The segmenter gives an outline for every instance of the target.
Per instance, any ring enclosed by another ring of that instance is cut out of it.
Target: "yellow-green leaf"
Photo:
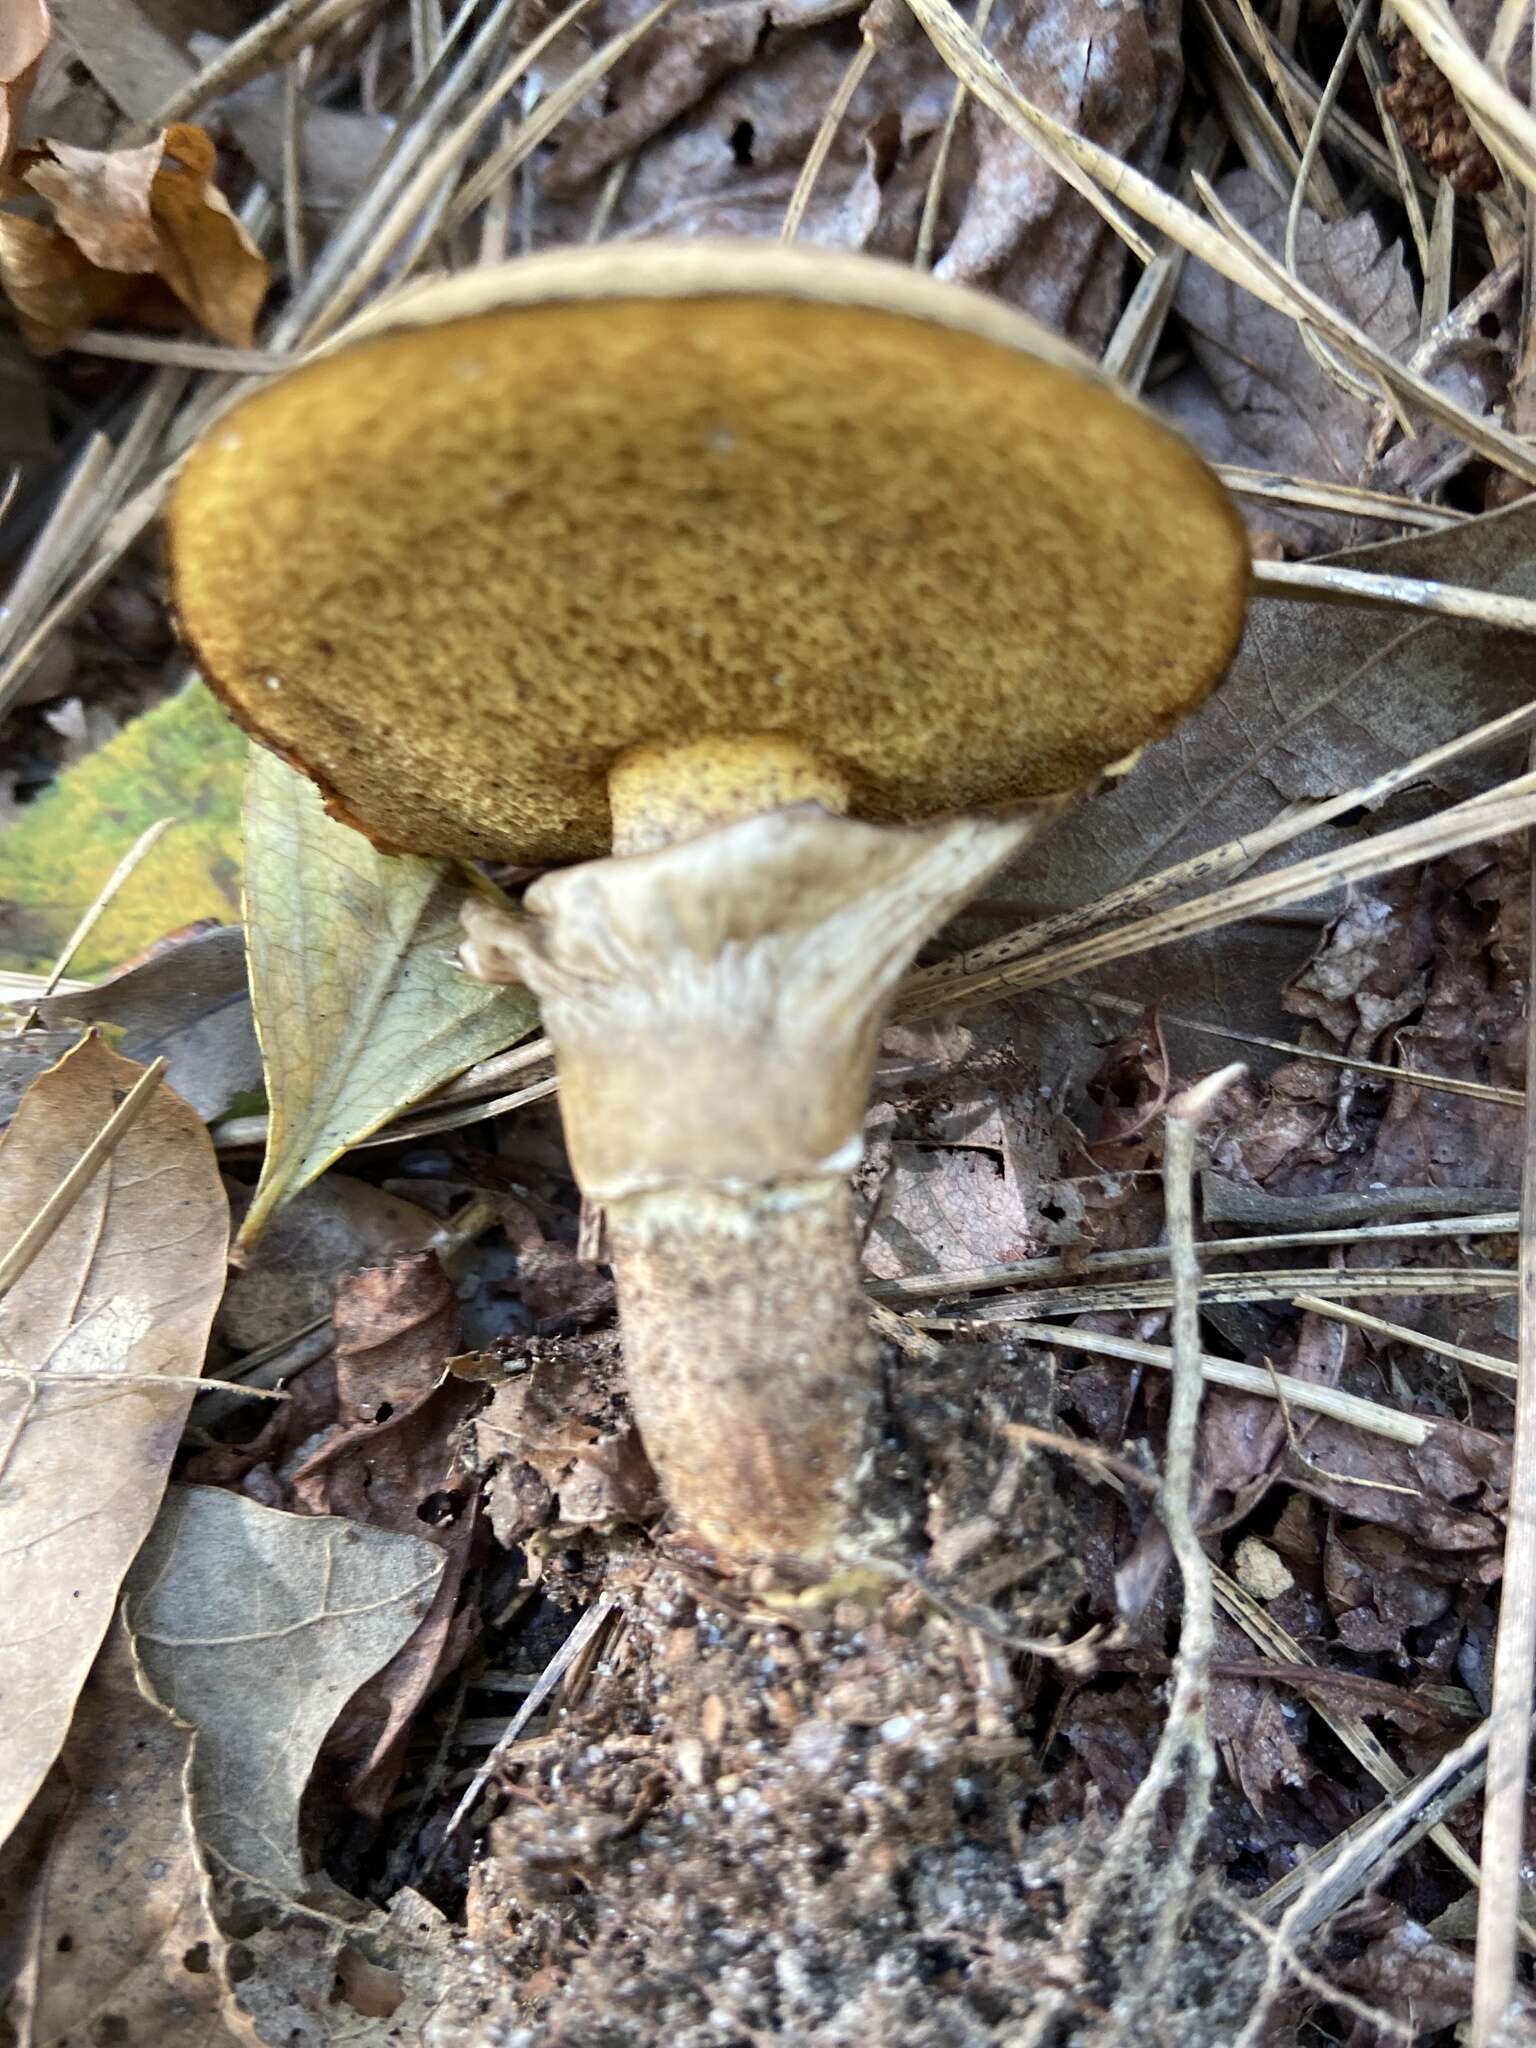
[[[198,919],[233,922],[239,918],[240,804],[247,744],[202,684],[194,684],[126,727],[102,748],[68,771],[0,835],[0,968],[44,973],[123,855],[154,820],[169,817],[176,821],[127,880],[72,963],[71,974],[87,980],[132,957],[166,934]]]
[[[448,862],[379,854],[362,835],[329,819],[312,784],[262,750],[252,750],[247,800],[245,853],[247,941],[253,1003],[266,1076],[271,1125],[262,1177],[240,1236],[252,1242],[279,1205],[318,1175],[346,1149],[454,1074],[526,1036],[537,1021],[535,1001],[521,989],[495,988],[467,979],[454,964],[465,883]]]

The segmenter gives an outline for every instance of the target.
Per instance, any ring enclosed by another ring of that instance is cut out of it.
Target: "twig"
[[[1359,1428],[1370,1434],[1418,1448],[1429,1442],[1435,1431],[1431,1421],[1337,1389],[1278,1374],[1275,1379],[1292,1405]],[[1009,1336],[1034,1345],[1065,1348],[1170,1370],[1174,1360],[1170,1348],[1085,1329],[1040,1323],[1010,1324]],[[1274,1399],[1276,1389],[1269,1373],[1260,1368],[1202,1353],[1200,1363],[1205,1381],[1243,1393]]]
[[[1373,573],[1316,562],[1298,563],[1262,561],[1254,564],[1255,589],[1260,596],[1311,602],[1337,602],[1461,619],[1527,634],[1536,632],[1536,601],[1423,579]]]
[[[1294,1301],[1301,1292],[1325,1298],[1382,1295],[1502,1295],[1517,1291],[1517,1274],[1495,1267],[1452,1269],[1323,1267],[1204,1276],[1200,1284],[1201,1300],[1233,1302]],[[1012,1324],[1016,1319],[1106,1310],[1138,1312],[1167,1309],[1173,1304],[1173,1282],[1150,1277],[1145,1281],[1043,1288],[991,1298],[961,1317],[917,1317],[924,1328],[950,1328],[958,1324]]]
[[[1163,1990],[1191,1896],[1195,1860],[1210,1810],[1217,1759],[1206,1722],[1206,1700],[1214,1643],[1214,1581],[1194,1520],[1195,1458],[1203,1373],[1199,1339],[1199,1260],[1194,1231],[1194,1157],[1198,1130],[1223,1090],[1243,1071],[1235,1064],[1188,1089],[1167,1113],[1164,1178],[1171,1261],[1175,1278],[1173,1381],[1159,1509],[1183,1583],[1182,1617],[1170,1705],[1149,1770],[1127,1804],[1101,1865],[1060,1935],[1062,1979],[1041,1997],[1020,2037],[1020,2048],[1041,2048],[1054,2037],[1058,2018],[1075,1993],[1086,1989],[1083,1971],[1112,1928],[1124,1941],[1140,1915],[1150,1916],[1134,1982],[1124,1982],[1116,2009],[1117,2028],[1127,2040],[1147,2038],[1141,2020],[1148,2002]],[[1183,1799],[1171,1847],[1159,1852],[1156,1883],[1145,1881],[1164,1799],[1176,1789]]]
[[[1515,1989],[1516,1940],[1527,1776],[1531,1744],[1530,1711],[1536,1659],[1536,998],[1532,980],[1535,952],[1527,972],[1526,1037],[1527,1087],[1520,1230],[1519,1365],[1503,1574],[1493,1667],[1488,1768],[1481,1851],[1483,1882],[1479,1900],[1471,2037],[1472,2048],[1491,2048]],[[1536,934],[1536,843],[1533,839],[1530,890],[1532,932]]]

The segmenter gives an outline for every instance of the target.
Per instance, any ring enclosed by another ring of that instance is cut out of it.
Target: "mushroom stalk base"
[[[630,1197],[607,1210],[606,1225],[619,1296],[627,1379],[636,1420],[672,1507],[685,1525],[732,1554],[820,1556],[834,1547],[870,1428],[877,1359],[861,1289],[850,1185],[839,1179],[800,1182],[734,1194],[705,1189],[667,1190]]]
[[[738,820],[657,850],[599,861],[544,877],[527,894],[531,918],[469,901],[462,964],[481,979],[524,982],[538,994],[560,1066],[562,1112],[574,1171],[587,1198],[604,1206],[619,1294],[627,1374],[641,1433],[674,1510],[737,1556],[828,1557],[848,1514],[871,1399],[875,1355],[860,1298],[848,1175],[857,1164],[879,1033],[892,993],[920,943],[1063,806],[1055,800],[1006,821],[970,817],[912,830],[868,825],[805,803]]]

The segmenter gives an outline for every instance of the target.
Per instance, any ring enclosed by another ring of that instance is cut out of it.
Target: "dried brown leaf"
[[[0,211],[0,285],[13,310],[24,339],[36,354],[49,354],[65,346],[69,340],[118,310],[125,297],[124,280],[96,268],[70,240],[36,221]]]
[[[163,163],[151,190],[151,209],[160,244],[159,274],[202,328],[231,347],[251,347],[257,318],[271,278],[266,262],[215,181],[216,151],[206,132],[192,124],[177,124],[165,131]]]
[[[423,1700],[462,1660],[472,1641],[477,1618],[460,1607],[460,1594],[476,1537],[476,1490],[459,1457],[462,1427],[483,1396],[477,1387],[446,1375],[446,1361],[458,1347],[459,1304],[454,1290],[433,1253],[416,1253],[353,1276],[337,1290],[335,1371],[337,1423],[290,1476],[292,1502],[307,1513],[343,1515],[354,1521],[427,1539],[442,1553],[443,1566],[430,1609],[388,1663],[350,1698],[326,1744],[329,1773],[350,1807],[378,1819],[399,1776],[412,1717]]]
[[[166,150],[163,137],[137,148],[105,151],[77,148],[63,142],[48,142],[23,171],[24,182],[50,203],[55,227],[99,269],[122,273],[151,273],[159,267],[159,243],[151,217],[151,190]]]
[[[53,1774],[0,1860],[0,1913],[16,1942],[11,2017],[33,2048],[62,2048],[82,2040],[156,2043],[158,2048],[216,2048],[260,2039],[232,2002],[227,1947],[214,1917],[211,1880],[193,1826],[190,1794],[194,1732],[144,1689],[125,1628],[113,1622],[81,1694],[69,1737]]]
[[[5,169],[30,97],[31,89],[51,35],[51,21],[47,0],[9,0],[0,14],[0,173]]]
[[[440,1226],[427,1211],[350,1176],[331,1171],[293,1197],[244,1258],[224,1297],[216,1327],[221,1338],[240,1351],[250,1351],[285,1339],[316,1319],[330,1314],[340,1286],[364,1268],[386,1264],[400,1254],[424,1250]]]
[[[269,281],[269,267],[215,182],[216,152],[208,134],[192,124],[176,124],[139,149],[99,151],[46,141],[22,160],[23,184],[49,204],[53,219],[48,226],[15,213],[0,214],[0,281],[29,345],[38,353],[56,352],[100,319],[112,317],[137,326],[196,325],[233,347],[249,347]]]
[[[110,1619],[121,1580],[154,1521],[224,1280],[228,1213],[210,1141],[197,1114],[163,1085],[0,1306],[0,1424],[0,1546],[7,1558],[5,1641],[0,1647],[0,1690],[11,1704],[9,1733],[0,1765],[0,1840],[8,1833],[58,1753],[78,1694]],[[90,1038],[31,1086],[0,1148],[0,1246],[13,1244],[72,1163],[97,1135],[143,1070]]]
[[[728,4],[674,15],[663,23],[610,75],[604,110],[562,125],[559,145],[543,173],[544,188],[556,199],[567,197],[619,158],[639,147],[696,104],[717,81],[749,64],[769,24],[770,8],[763,0],[728,0]]]
[[[1373,408],[1339,388],[1308,352],[1298,325],[1194,259],[1186,263],[1175,300],[1197,364],[1163,389],[1162,401],[1212,459],[1346,485],[1360,482],[1373,422]],[[1392,354],[1405,357],[1417,339],[1418,308],[1400,245],[1388,243],[1369,209],[1333,223],[1304,208],[1297,236],[1297,272],[1303,282],[1345,312]],[[1223,178],[1217,189],[1225,204],[1273,256],[1283,254],[1287,201],[1250,169]],[[1280,513],[1266,504],[1249,515],[1305,553],[1350,539],[1347,522],[1334,515]]]
[[[489,1497],[492,1527],[501,1543],[515,1545],[548,1518],[568,1526],[599,1525],[620,1519],[645,1520],[660,1508],[656,1482],[632,1422],[615,1402],[615,1355],[611,1338],[532,1343],[532,1369],[498,1388],[489,1407],[476,1419],[479,1459],[493,1469]]]
[[[955,228],[936,266],[939,275],[988,287],[1094,351],[1102,349],[1118,311],[1125,255],[1099,213],[1060,179],[1030,143],[973,101],[967,111],[968,146],[952,162],[951,182],[961,195]],[[1027,100],[1118,157],[1150,172],[1161,162],[1183,80],[1178,10],[1165,2],[1100,6],[1096,0],[1051,0],[1049,5],[994,7],[988,39],[994,54]]]

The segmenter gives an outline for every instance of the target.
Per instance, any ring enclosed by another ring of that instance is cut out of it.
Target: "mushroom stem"
[[[634,1416],[672,1508],[685,1524],[733,1555],[820,1557],[834,1547],[869,1430],[877,1357],[859,1281],[851,1185],[844,1177],[811,1179],[732,1192],[696,1186],[631,1196],[606,1213],[608,1244],[618,1286],[626,1373]]]
[[[574,1172],[586,1196],[604,1207],[620,1301],[627,1374],[640,1430],[674,1511],[734,1555],[827,1558],[849,1515],[874,1383],[875,1352],[865,1328],[847,1177],[857,1164],[880,1027],[895,987],[922,941],[1069,801],[1053,798],[1005,821],[968,817],[916,829],[870,826],[805,803],[747,817],[650,852],[596,861],[545,876],[527,893],[528,915],[511,915],[475,898],[465,905],[465,968],[483,979],[524,982],[539,995],[560,1066],[562,1111]]]

